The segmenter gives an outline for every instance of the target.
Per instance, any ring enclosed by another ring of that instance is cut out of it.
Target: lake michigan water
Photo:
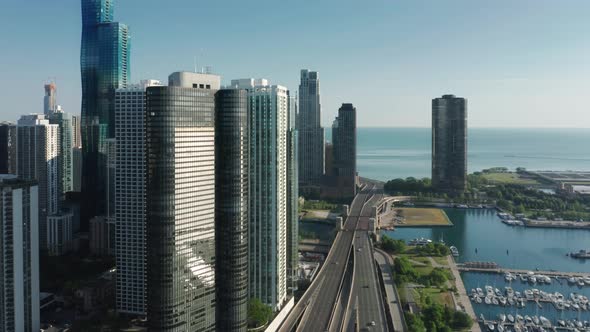
[[[434,228],[406,228],[385,232],[392,237],[407,240],[419,237],[430,238],[437,241],[443,239],[447,244],[457,246],[462,254],[456,259],[460,262],[471,261],[494,261],[505,267],[535,270],[554,270],[590,273],[590,261],[582,261],[569,258],[564,254],[581,249],[590,249],[590,231],[565,229],[535,229],[511,227],[501,223],[494,210],[460,209],[445,209],[454,227]],[[468,131],[468,168],[470,173],[492,167],[524,167],[530,170],[567,170],[590,171],[590,129],[491,129],[475,128]],[[429,128],[359,128],[357,136],[357,165],[360,176],[385,181],[395,178],[416,177],[430,177],[431,161],[431,132]],[[555,323],[557,319],[576,319],[590,320],[590,312],[558,311],[548,303],[541,309],[531,304],[518,311],[514,308],[476,304],[474,308],[477,315],[483,314],[491,320],[499,313],[516,313],[545,316]],[[461,275],[467,289],[490,285],[502,289],[506,285],[501,274],[465,273]],[[551,285],[544,286],[523,284],[518,281],[511,285],[516,291],[534,287],[547,291],[559,291],[567,296],[574,292],[590,296],[590,287],[580,288],[556,281]]]
[[[468,166],[469,172],[479,171],[487,168],[499,166],[511,168],[524,167],[530,170],[569,170],[590,171],[590,129],[503,129],[473,128],[468,131]],[[357,139],[357,165],[360,176],[384,181],[395,178],[416,177],[430,177],[431,169],[431,128],[358,128]],[[329,129],[326,134],[330,137]]]

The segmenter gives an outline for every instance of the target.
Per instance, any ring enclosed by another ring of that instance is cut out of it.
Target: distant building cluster
[[[350,203],[358,191],[357,148],[357,108],[351,103],[343,103],[333,122],[331,140],[327,143],[321,122],[320,73],[302,69],[297,93],[264,79],[245,78],[232,80],[228,86],[221,86],[221,77],[208,72],[173,72],[166,82],[145,79],[134,85],[130,81],[130,33],[126,25],[113,21],[113,0],[82,0],[82,35],[80,61],[82,85],[81,117],[66,112],[58,103],[58,86],[54,81],[44,85],[43,112],[22,115],[16,123],[0,122],[0,227],[7,240],[0,242],[0,278],[6,301],[0,301],[0,331],[39,331],[39,259],[45,255],[58,256],[82,250],[92,257],[115,257],[116,267],[109,276],[75,291],[86,311],[114,295],[117,314],[146,318],[150,331],[248,331],[248,302],[256,297],[277,312],[284,308],[298,288],[299,196]],[[450,95],[432,101],[432,185],[441,191],[463,192],[466,188],[467,100]],[[44,301],[54,297],[44,294]]]

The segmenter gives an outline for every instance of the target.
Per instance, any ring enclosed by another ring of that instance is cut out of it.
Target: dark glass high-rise
[[[130,76],[129,59],[129,31],[126,25],[113,21],[114,0],[82,0],[82,34],[80,60],[82,89],[81,120],[82,145],[83,151],[82,184],[83,199],[82,206],[82,219],[86,220],[97,215],[106,215],[106,148],[105,139],[114,137],[114,114],[115,90],[126,86]]]
[[[249,197],[248,193],[249,187],[249,135],[247,91],[239,89],[224,89],[216,93],[216,172],[215,232],[216,244],[217,330],[230,332],[247,331],[248,317],[247,313],[248,295],[248,229],[249,215],[248,211]]]

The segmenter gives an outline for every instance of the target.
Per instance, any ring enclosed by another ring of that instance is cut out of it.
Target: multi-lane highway
[[[388,331],[387,316],[386,308],[381,290],[369,235],[371,224],[372,209],[383,197],[382,187],[374,183],[368,183],[356,196],[350,208],[349,214],[343,226],[343,230],[337,234],[329,254],[322,268],[306,292],[293,309],[282,325],[279,330],[283,332],[306,331],[322,332],[327,331]],[[347,269],[348,262],[352,257],[354,264],[354,273],[350,275],[352,269]],[[404,196],[399,200],[406,200]]]
[[[373,187],[373,194],[363,209],[356,228],[354,244],[354,253],[355,271],[353,281],[353,289],[351,299],[354,304],[348,307],[346,327],[347,325],[347,330],[351,330],[351,326],[358,324],[357,329],[363,331],[386,331],[388,330],[385,310],[374,260],[372,248],[369,237],[370,220],[373,206],[379,202],[383,196],[381,188]]]
[[[279,331],[288,332],[295,331],[326,331],[340,290],[340,286],[351,250],[354,237],[354,232],[366,202],[372,197],[375,186],[370,185],[357,194],[351,205],[349,215],[344,224],[343,230],[337,234],[331,249],[322,268],[306,292],[294,307],[289,315],[283,323]]]

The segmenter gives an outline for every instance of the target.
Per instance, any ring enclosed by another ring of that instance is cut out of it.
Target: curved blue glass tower
[[[83,156],[82,179],[82,217],[84,222],[94,216],[106,214],[106,148],[105,139],[114,137],[114,121],[115,89],[124,88],[129,80],[129,35],[128,26],[113,21],[114,0],[82,0],[82,33],[80,62],[81,66],[82,99],[81,110],[82,119],[81,123]]]

